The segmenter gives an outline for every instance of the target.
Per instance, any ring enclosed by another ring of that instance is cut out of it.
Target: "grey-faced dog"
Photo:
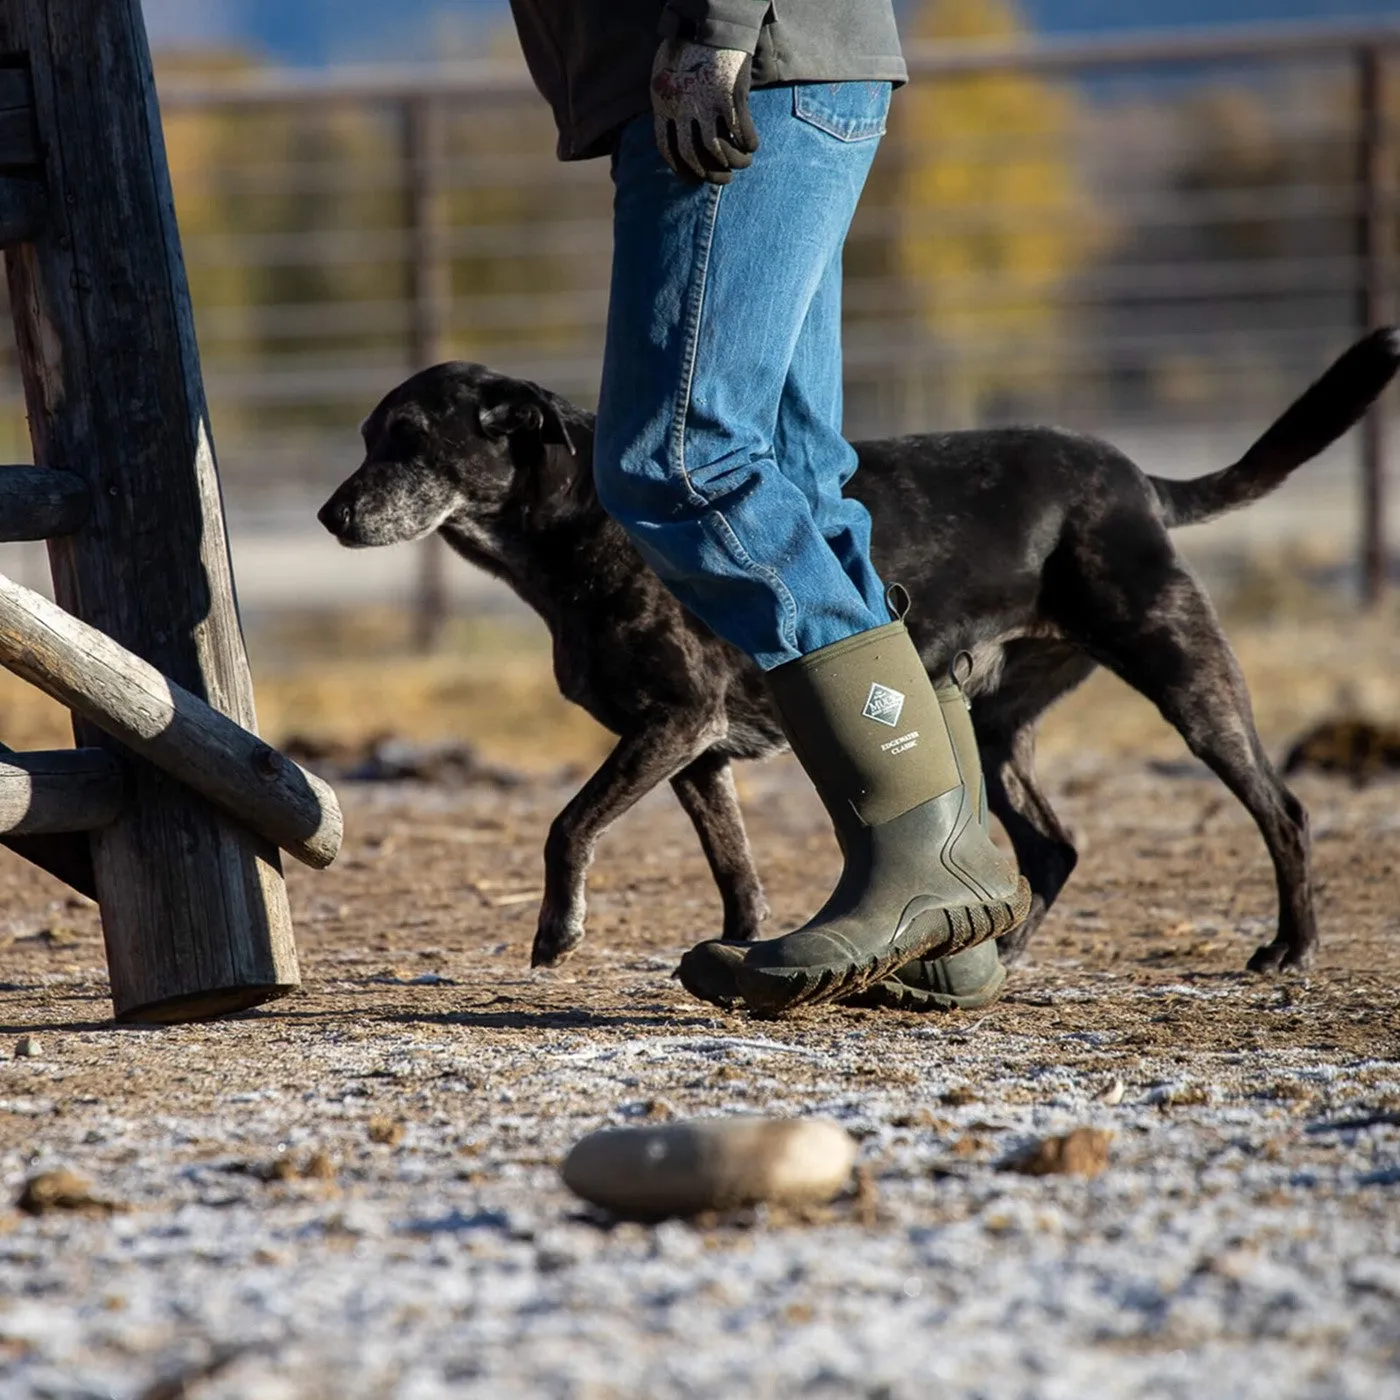
[[[1273,858],[1278,894],[1277,935],[1248,961],[1260,973],[1308,964],[1317,944],[1306,813],[1272,767],[1258,738],[1244,681],[1209,599],[1175,550],[1167,531],[1256,501],[1351,427],[1400,366],[1400,334],[1382,329],[1353,346],[1231,467],[1189,481],[1154,479],[1103,441],[1049,428],[990,429],[858,443],[860,467],[849,488],[872,511],[875,564],[914,599],[909,625],[925,665],[940,680],[961,652],[973,657],[965,684],[986,772],[988,799],[1035,894],[1031,917],[999,945],[1004,961],[1019,956],[1071,874],[1078,854],[1037,781],[1033,760],[1036,725],[1046,708],[1103,664],[1148,698],[1251,813]],[[767,910],[737,803],[729,762],[771,755],[786,746],[756,666],[678,606],[599,505],[592,487],[593,417],[539,386],[456,361],[417,373],[386,396],[364,422],[365,461],[319,511],[319,520],[346,546],[388,545],[440,532],[458,554],[503,580],[542,617],[553,637],[554,672],[561,691],[619,737],[609,757],[554,820],[545,845],[545,891],[532,953],[534,965],[556,965],[584,939],[586,873],[601,833],[655,785],[668,780],[695,827],[723,900],[723,928],[685,931],[740,940],[756,937]]]

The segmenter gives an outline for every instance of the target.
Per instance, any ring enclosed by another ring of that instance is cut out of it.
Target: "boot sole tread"
[[[913,927],[926,926],[924,934],[911,943],[891,947],[863,963],[787,968],[753,968],[741,963],[735,973],[739,993],[749,1010],[762,1017],[776,1017],[805,1006],[811,1006],[859,995],[913,958],[951,955],[1012,931],[1029,915],[1032,892],[1023,876],[1012,899],[974,905],[945,907],[921,916]]]

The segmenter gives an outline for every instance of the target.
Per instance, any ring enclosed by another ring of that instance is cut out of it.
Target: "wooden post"
[[[147,41],[138,0],[5,0],[0,9],[0,67],[28,69],[47,205],[42,234],[5,255],[36,464],[81,474],[90,488],[91,516],[80,532],[50,542],[56,598],[65,607],[249,730],[255,727],[252,689],[234,597],[222,508]],[[152,765],[130,757],[131,803],[125,815],[90,838],[116,1012],[123,1019],[181,1020],[232,1012],[283,994],[299,981],[279,854]],[[79,744],[121,749],[88,722],[74,722]]]
[[[1356,319],[1359,332],[1363,334],[1386,323],[1390,311],[1392,155],[1385,98],[1385,52],[1376,44],[1357,51],[1358,140],[1357,153],[1359,196],[1356,236],[1358,271]],[[1384,406],[1376,404],[1361,422],[1361,466],[1359,571],[1362,602],[1369,610],[1378,606],[1385,592],[1388,569],[1385,534],[1386,426]]]
[[[446,247],[442,168],[445,151],[444,115],[441,100],[429,96],[412,98],[403,104],[403,151],[409,243],[410,320],[408,354],[410,373],[436,364],[447,358],[448,322],[452,294],[450,261]],[[447,617],[446,546],[436,533],[420,543],[417,587],[414,601],[413,640],[417,652],[433,652],[441,641]]]

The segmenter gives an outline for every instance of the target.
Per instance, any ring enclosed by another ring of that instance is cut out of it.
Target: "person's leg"
[[[752,167],[723,188],[681,186],[656,153],[645,122],[625,128],[613,170],[617,184],[614,278],[595,450],[598,495],[672,592],[700,619],[763,665],[783,727],[836,827],[846,866],[833,896],[803,929],[752,947],[734,973],[739,994],[752,1009],[771,1014],[857,992],[916,958],[955,953],[1008,931],[1025,916],[1030,894],[972,817],[967,788],[929,678],[902,623],[887,624],[873,569],[857,583],[822,531],[854,460],[839,431],[839,286],[832,273],[869,166],[889,95],[882,84],[837,84],[762,91],[753,110],[764,143]],[[792,390],[782,436],[793,474],[774,457],[781,405]],[[861,544],[869,522],[853,516],[842,548]],[[808,413],[820,431],[802,432]]]
[[[822,342],[803,333],[814,300],[831,301],[830,278],[874,153],[888,100],[886,84],[844,84],[830,90],[829,108],[846,110],[846,140],[798,114],[797,89],[775,88],[753,93],[753,110],[763,143],[752,165],[727,186],[688,186],[680,182],[656,153],[648,120],[624,128],[615,162],[616,199],[614,268],[594,467],[600,497],[671,591],[707,624],[769,669],[888,620],[883,604],[864,595],[827,542],[806,494],[774,457],[779,410],[796,353],[828,358],[839,413],[839,324],[826,309]],[[845,479],[854,464],[852,451],[840,438],[838,418],[801,452],[827,480]],[[787,446],[800,435],[789,424]]]
[[[781,398],[774,441],[774,456],[785,477],[803,491],[815,525],[874,615],[884,613],[885,584],[870,559],[871,517],[863,504],[842,494],[857,466],[857,455],[843,436],[843,380],[840,348],[842,323],[842,262],[839,249],[829,262],[800,331]]]

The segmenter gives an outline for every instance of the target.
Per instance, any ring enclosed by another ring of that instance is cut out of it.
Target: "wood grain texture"
[[[147,42],[138,0],[6,0],[0,7],[0,53],[27,55],[49,215],[41,236],[5,254],[36,464],[80,472],[91,490],[92,515],[79,533],[49,542],[58,602],[249,731],[255,729],[252,687],[234,598],[221,501]],[[136,1018],[148,1007],[205,1015],[282,993],[298,982],[291,924],[277,851],[152,765],[133,759],[130,812],[90,838],[117,1015]],[[79,744],[121,748],[86,721],[75,724]]]
[[[0,465],[0,542],[43,540],[72,533],[85,523],[90,510],[90,495],[87,483],[80,476],[47,468]]]
[[[338,852],[342,835],[342,817],[333,789],[93,627],[73,617],[36,592],[0,575],[0,663],[218,806],[259,835],[316,869],[329,865]]]
[[[0,831],[13,834],[48,834],[88,832],[110,824],[120,815],[127,801],[122,763],[108,750],[91,748],[14,754],[0,760]]]

